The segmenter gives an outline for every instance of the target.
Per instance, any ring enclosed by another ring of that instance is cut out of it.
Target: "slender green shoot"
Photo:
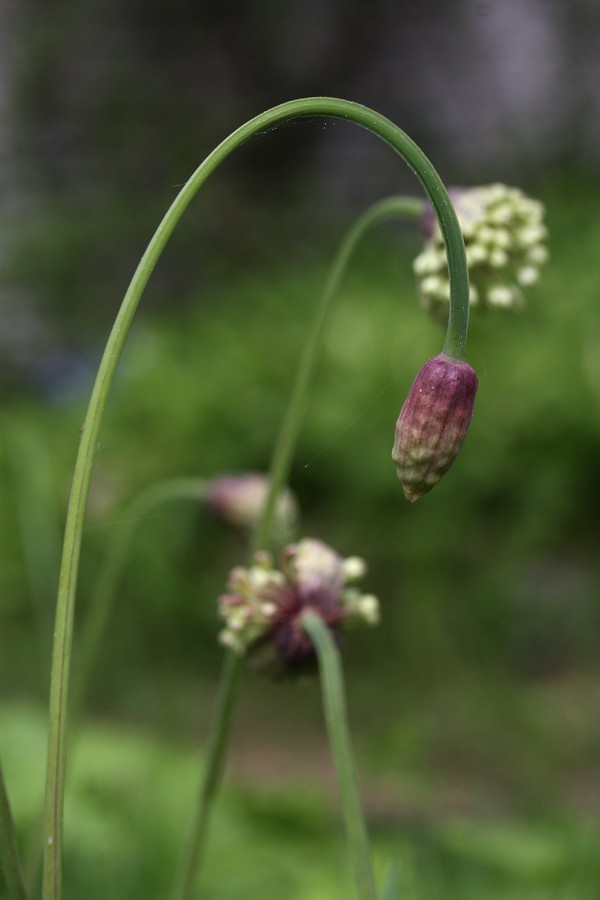
[[[202,863],[206,848],[212,808],[221,781],[232,724],[234,708],[242,666],[243,658],[228,650],[225,655],[217,701],[209,733],[210,737],[206,747],[206,755],[198,800],[193,816],[184,855],[171,900],[192,900],[196,895],[195,885]]]
[[[353,224],[340,243],[329,268],[324,285],[296,371],[294,382],[275,445],[270,467],[270,488],[265,508],[254,537],[254,551],[269,546],[277,493],[288,479],[294,451],[302,423],[306,400],[325,328],[334,302],[337,298],[349,264],[358,245],[370,230],[382,222],[398,217],[417,218],[421,216],[424,204],[422,200],[400,196],[379,201],[367,209]],[[224,720],[219,716],[219,708],[230,717],[235,706],[235,695],[227,694],[221,701],[213,719],[207,746],[208,755],[197,807],[188,839],[188,846],[172,900],[191,900],[195,884],[204,854],[208,831],[208,823],[218,785],[215,779],[223,770],[225,762],[216,758],[216,753],[227,754],[227,742],[225,732],[230,733],[230,719]],[[228,649],[225,654],[221,684],[221,693],[236,692],[239,681],[237,674],[240,664],[238,657]],[[235,666],[236,678],[228,677],[231,668]]]
[[[339,296],[340,289],[349,264],[359,243],[372,228],[385,221],[395,218],[418,218],[422,214],[424,205],[422,200],[399,196],[382,200],[369,207],[353,224],[340,243],[327,273],[325,284],[316,309],[297,369],[290,397],[276,441],[270,467],[270,489],[263,517],[255,535],[255,550],[268,546],[277,493],[288,478],[294,451],[298,438],[311,379],[314,372],[324,330],[335,299]]]
[[[349,729],[341,658],[331,634],[321,617],[308,609],[303,616],[302,624],[315,649],[318,659],[325,720],[334,764],[336,769],[347,842],[359,900],[376,900],[377,896],[373,872],[367,831],[358,790]]]

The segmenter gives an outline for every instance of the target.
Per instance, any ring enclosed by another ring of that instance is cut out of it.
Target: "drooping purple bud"
[[[429,491],[437,483],[450,467],[456,457],[467,432],[472,416],[478,380],[473,368],[465,362],[459,362],[441,354],[427,362],[418,373],[398,418],[392,455],[407,500],[414,502]]]

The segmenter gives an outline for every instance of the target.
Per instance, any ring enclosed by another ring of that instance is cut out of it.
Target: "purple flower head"
[[[378,601],[371,595],[362,594],[352,583],[364,575],[367,566],[357,556],[344,559],[319,540],[306,538],[295,544],[289,545],[282,552],[280,569],[274,568],[271,557],[264,553],[257,554],[253,565],[248,568],[236,567],[230,574],[227,593],[219,598],[219,614],[226,624],[220,636],[221,642],[241,654],[249,654],[256,664],[264,670],[279,674],[313,665],[315,658],[314,650],[302,627],[302,615],[308,608],[319,614],[337,637],[345,626],[354,622],[374,624],[378,621]]]

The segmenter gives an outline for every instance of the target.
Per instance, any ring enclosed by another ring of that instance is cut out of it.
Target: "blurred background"
[[[598,898],[600,894],[600,563],[600,303],[600,8],[594,0],[466,0],[417,2],[308,0],[302,3],[76,0],[0,0],[0,747],[24,847],[33,830],[41,787],[50,644],[61,535],[78,436],[97,364],[128,280],[164,211],[195,167],[232,130],[267,107],[295,97],[323,94],[364,102],[398,123],[422,146],[448,185],[507,181],[546,203],[552,258],[523,312],[472,317],[468,357],[481,378],[476,412],[467,441],[451,474],[414,508],[404,501],[389,457],[397,413],[418,368],[441,349],[443,333],[419,308],[411,266],[421,244],[417,229],[401,224],[382,227],[367,238],[354,260],[329,329],[290,480],[303,514],[303,531],[369,561],[368,586],[382,601],[383,627],[350,636],[346,648],[351,718],[379,871],[396,866],[404,898]],[[367,133],[338,121],[304,119],[258,137],[228,159],[189,209],[153,275],[127,344],[101,434],[82,557],[77,632],[126,502],[164,478],[266,470],[302,343],[335,247],[352,221],[371,203],[390,194],[420,194],[415,178],[390,150]],[[215,602],[231,566],[245,559],[246,540],[196,504],[181,502],[140,523],[92,683],[70,781],[67,897],[145,897],[167,892],[194,790],[220,663]],[[250,673],[241,694],[226,794],[217,816],[206,876],[206,897],[340,898],[351,895],[316,682],[272,684]]]

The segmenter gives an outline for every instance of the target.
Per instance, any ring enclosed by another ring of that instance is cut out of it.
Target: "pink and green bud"
[[[426,363],[418,373],[398,418],[392,455],[407,500],[414,502],[428,492],[448,470],[456,457],[466,435],[472,416],[478,380],[473,368],[465,362],[459,362],[441,354]]]
[[[215,514],[232,525],[243,528],[253,528],[258,524],[266,503],[269,489],[269,478],[261,473],[240,473],[219,476],[210,483],[206,500],[209,507]],[[275,508],[275,527],[283,541],[288,540],[294,532],[298,517],[298,510],[296,500],[291,490],[286,487],[279,492]]]

